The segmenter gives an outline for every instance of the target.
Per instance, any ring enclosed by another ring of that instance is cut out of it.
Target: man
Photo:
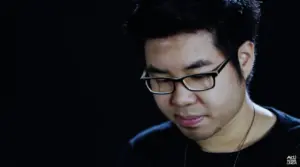
[[[155,101],[162,112],[170,121],[143,131],[133,138],[129,143],[118,162],[118,166],[127,167],[206,167],[210,166],[223,167],[252,167],[263,166],[267,167],[284,166],[300,166],[300,120],[273,108],[255,104],[250,98],[247,89],[251,80],[255,57],[255,41],[260,14],[259,3],[252,0],[145,0],[138,3],[134,12],[126,24],[127,33],[133,37],[144,55],[146,64],[141,78],[154,97]]]

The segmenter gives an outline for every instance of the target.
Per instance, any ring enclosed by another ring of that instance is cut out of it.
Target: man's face
[[[175,85],[175,90],[172,94],[162,95],[153,95],[158,106],[165,116],[177,125],[182,132],[191,139],[198,140],[203,140],[208,138],[217,132],[234,117],[241,107],[245,97],[245,85],[244,81],[240,82],[234,69],[229,62],[216,78],[214,88],[206,91],[194,92],[187,90],[179,81]],[[225,60],[224,56],[216,48],[213,43],[213,39],[211,34],[205,31],[200,31],[193,34],[180,34],[166,38],[148,40],[145,45],[145,49],[146,63],[148,67],[156,68],[156,71],[165,71],[162,73],[150,73],[149,76],[162,77],[173,77],[175,78],[197,73],[210,72],[221,63]],[[192,68],[185,68],[201,60],[205,63],[199,63]]]

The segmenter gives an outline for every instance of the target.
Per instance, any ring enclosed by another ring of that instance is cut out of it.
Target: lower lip
[[[204,116],[201,116],[189,119],[185,119],[179,116],[176,116],[176,120],[181,126],[186,127],[194,127],[198,124],[203,120]]]

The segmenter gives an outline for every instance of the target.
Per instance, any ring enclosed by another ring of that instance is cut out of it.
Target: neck
[[[243,140],[245,138],[246,134],[250,127],[253,119],[254,112],[253,108],[254,104],[253,103],[248,96],[247,94],[244,102],[241,108],[233,118],[219,131],[211,137],[205,140],[202,140],[197,142],[201,147],[204,151],[211,152],[232,152],[236,151]],[[252,129],[253,125],[251,128]],[[251,134],[251,129],[250,132]],[[248,136],[250,135],[249,133]]]

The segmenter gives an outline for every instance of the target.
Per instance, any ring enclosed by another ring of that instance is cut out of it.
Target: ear
[[[241,69],[243,73],[243,74],[245,81],[250,74],[253,68],[255,59],[255,47],[254,43],[250,41],[246,41],[239,47],[238,52],[238,58]]]

